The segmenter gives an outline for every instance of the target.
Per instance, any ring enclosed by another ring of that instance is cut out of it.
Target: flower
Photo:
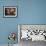
[[[10,33],[8,37],[9,40],[14,40],[15,42],[16,34],[14,32],[12,33]]]

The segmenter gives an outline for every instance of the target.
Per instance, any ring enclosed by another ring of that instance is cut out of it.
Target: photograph
[[[17,15],[17,7],[13,6],[5,6],[3,7],[4,11],[3,9],[4,13],[3,11],[4,14],[4,17],[16,17]]]

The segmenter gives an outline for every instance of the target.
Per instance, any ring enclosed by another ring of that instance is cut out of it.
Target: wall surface
[[[3,6],[16,6],[17,8],[17,0],[0,0],[0,44],[7,44],[9,42],[8,37],[9,33],[12,32],[16,32],[16,35],[18,34],[17,31],[18,32],[17,28],[18,18],[3,18]],[[18,39],[17,37],[15,43],[19,43],[18,42],[17,38]]]
[[[20,24],[46,24],[46,0],[0,0],[0,44],[7,44],[8,43],[8,39],[7,39],[9,32],[16,32],[17,35],[18,30],[17,25]],[[3,6],[18,6],[18,16],[15,18],[3,18]],[[18,43],[17,39],[18,39],[17,37],[16,42],[17,43]]]
[[[46,0],[19,0],[19,4],[18,2],[19,8],[19,12],[18,10],[19,14],[18,14],[20,19],[18,20],[20,20],[19,23],[24,24],[46,24]]]

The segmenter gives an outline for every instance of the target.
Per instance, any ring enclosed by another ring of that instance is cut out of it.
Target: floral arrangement
[[[8,39],[10,40],[14,40],[14,42],[16,38],[16,34],[13,32],[9,34]]]

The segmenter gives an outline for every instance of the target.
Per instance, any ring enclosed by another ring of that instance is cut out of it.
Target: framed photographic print
[[[16,17],[17,15],[17,7],[15,6],[4,6],[3,9],[3,13],[4,17]]]

